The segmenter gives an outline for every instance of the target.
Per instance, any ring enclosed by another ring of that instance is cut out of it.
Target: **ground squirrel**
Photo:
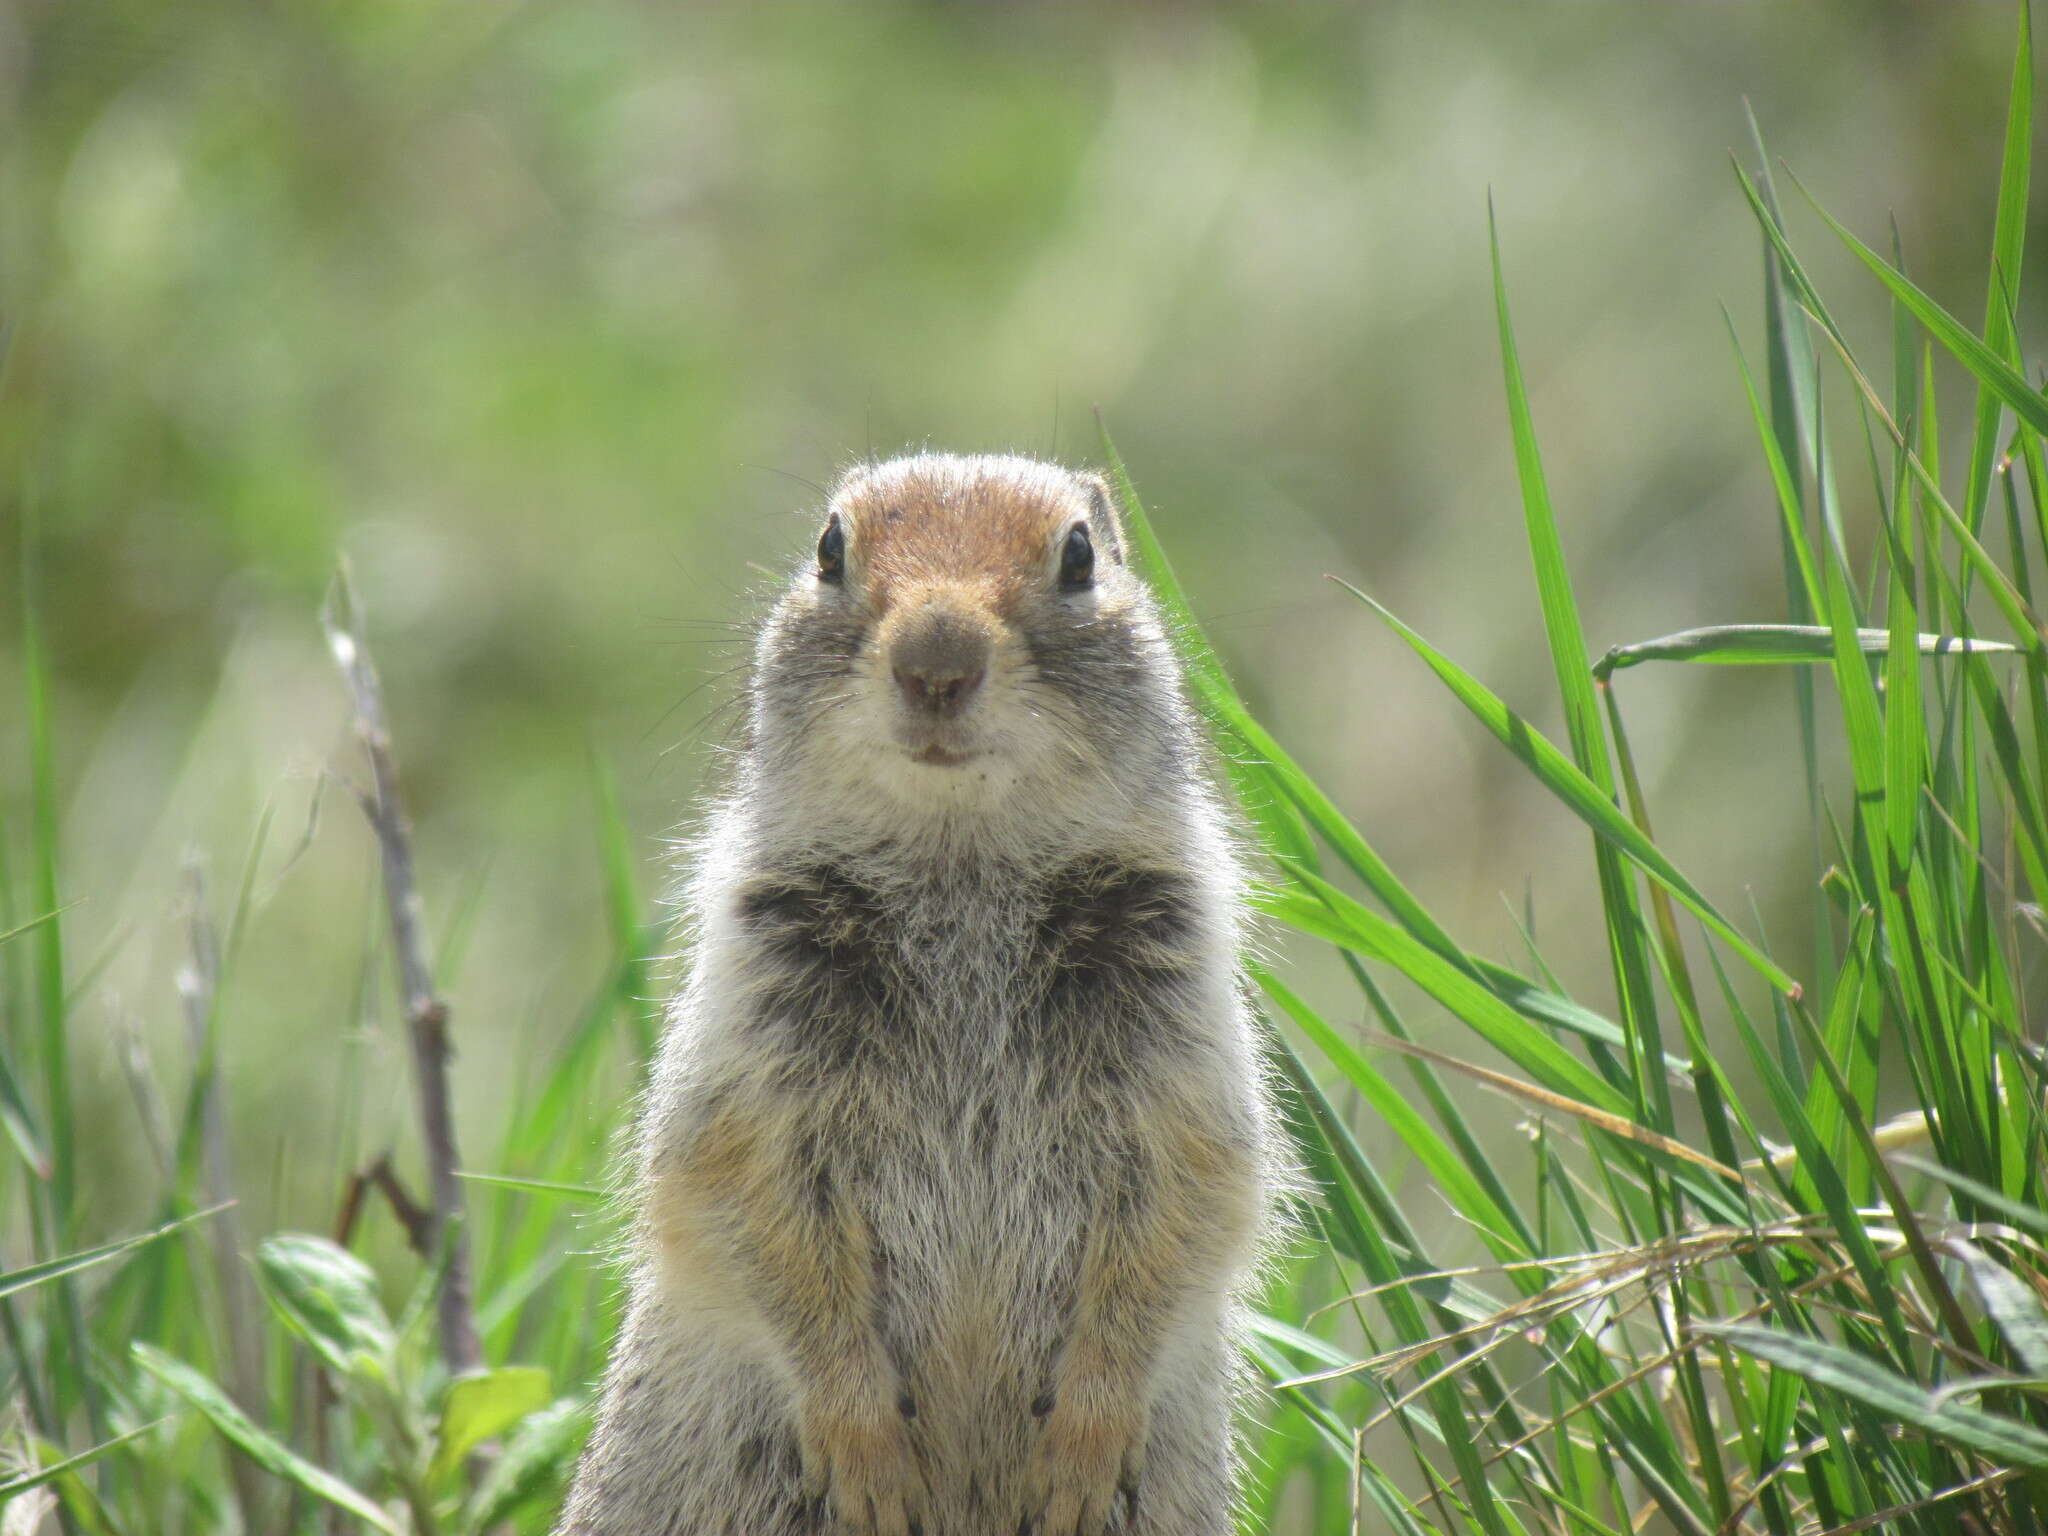
[[[650,1083],[637,1138],[635,1272],[595,1427],[559,1529],[570,1536],[1223,1536],[1232,1529],[1238,1297],[1266,1239],[1282,1160],[1237,965],[1240,869],[1168,634],[1127,557],[1112,494],[1100,478],[1021,458],[920,455],[852,470],[831,494],[819,539],[759,636],[735,783],[698,838],[687,904],[693,958]]]

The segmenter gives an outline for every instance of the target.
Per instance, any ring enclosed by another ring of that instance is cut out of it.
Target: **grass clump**
[[[1496,741],[1589,828],[1612,977],[1611,1012],[1565,997],[1532,945],[1533,977],[1462,949],[1257,723],[1220,674],[1198,657],[1198,684],[1274,858],[1266,910],[1343,951],[1367,1026],[1340,1025],[1265,970],[1256,979],[1297,1044],[1277,1047],[1320,1202],[1325,1252],[1279,1300],[1262,1361],[1292,1411],[1275,1426],[1262,1494],[1270,1516],[1298,1441],[1320,1439],[1318,1523],[1414,1533],[1952,1531],[2036,1532],[2048,1521],[2048,1287],[2043,1055],[2033,1036],[2048,865],[2048,643],[2032,585],[2048,544],[2042,445],[2048,401],[2029,381],[2015,326],[2033,127],[2031,37],[2022,16],[1983,329],[1966,327],[1822,209],[1819,216],[1894,301],[1890,368],[1866,365],[1794,251],[1770,176],[1736,172],[1765,240],[1766,356],[1736,358],[1777,505],[1792,623],[1700,628],[1589,655],[1517,356],[1497,241],[1494,264],[1504,374],[1529,546],[1565,724],[1558,744],[1367,594],[1357,593]],[[1784,957],[1717,907],[1658,847],[1626,732],[1621,672],[1656,661],[1789,667],[1819,864],[1815,953]],[[1463,1229],[1448,1238],[1403,1208],[1352,1132],[1346,1101],[1391,1127]],[[1391,969],[1472,1030],[1504,1065],[1419,1043],[1378,977]],[[1528,1119],[1532,1166],[1508,1178],[1473,1129],[1472,1082]],[[1944,353],[1971,383],[1969,461],[1942,473],[1935,374]],[[1875,532],[1860,568],[1833,454],[1850,439]],[[1829,782],[1837,743],[1850,782]],[[1148,536],[1156,581],[1172,580]],[[1477,1263],[1441,1257],[1476,1244]]]

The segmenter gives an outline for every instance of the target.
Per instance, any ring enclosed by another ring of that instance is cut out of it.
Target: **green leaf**
[[[2000,1464],[2048,1471],[2048,1435],[2028,1424],[1948,1400],[1939,1400],[1921,1386],[1860,1354],[1833,1343],[1750,1324],[1695,1324],[1698,1332],[1726,1340],[1738,1348],[1872,1408],[1887,1419],[1918,1428],[1940,1440]]]
[[[1791,993],[1797,983],[1729,924],[1679,870],[1619,810],[1617,806],[1536,731],[1468,673],[1449,660],[1393,614],[1357,588],[1339,580],[1339,584],[1370,607],[1414,649],[1479,720],[1574,813],[1668,889],[1778,990]]]
[[[286,1233],[267,1238],[259,1245],[255,1263],[267,1295],[286,1322],[329,1366],[344,1376],[382,1382],[389,1379],[395,1332],[377,1296],[374,1275],[354,1254],[325,1239],[307,1234]]]
[[[372,1501],[339,1478],[304,1460],[253,1422],[217,1384],[179,1360],[138,1339],[130,1345],[134,1359],[147,1371],[201,1412],[223,1437],[265,1470],[345,1510],[377,1530],[400,1536],[399,1527]]]
[[[458,1529],[467,1536],[487,1531],[529,1499],[547,1491],[568,1477],[590,1428],[589,1405],[572,1398],[564,1398],[528,1416],[506,1444],[464,1512]]]
[[[549,1404],[551,1381],[547,1370],[524,1366],[506,1366],[457,1378],[448,1389],[439,1424],[439,1440],[429,1477],[438,1484],[453,1474],[464,1457],[482,1443],[503,1433],[528,1415]]]
[[[1604,678],[1614,671],[1653,661],[1674,661],[1724,665],[1769,665],[1828,662],[1833,656],[1832,630],[1819,625],[1744,624],[1701,627],[1610,649],[1592,669],[1595,676]],[[1943,656],[1968,652],[2018,654],[2019,648],[2003,642],[1921,633],[1914,638],[1920,655]],[[1868,655],[1884,655],[1892,649],[1892,638],[1886,629],[1861,628],[1854,631],[1859,648]]]

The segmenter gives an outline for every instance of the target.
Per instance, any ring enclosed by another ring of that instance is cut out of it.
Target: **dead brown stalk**
[[[449,1084],[450,1043],[447,1006],[436,992],[427,956],[423,910],[414,870],[410,824],[405,811],[379,680],[367,647],[363,617],[344,566],[338,573],[322,618],[329,646],[350,688],[356,727],[372,768],[373,788],[355,793],[378,839],[385,894],[405,1016],[409,1024],[428,1181],[426,1253],[446,1255],[437,1308],[442,1352],[451,1376],[480,1369],[481,1351],[472,1301],[468,1239],[462,1225],[464,1209]],[[394,1179],[383,1191],[393,1195]]]

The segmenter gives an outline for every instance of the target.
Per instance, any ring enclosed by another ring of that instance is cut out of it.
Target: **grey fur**
[[[848,536],[844,579],[799,570],[759,641],[738,779],[696,843],[687,907],[694,953],[640,1117],[631,1295],[593,1436],[559,1529],[563,1536],[1047,1536],[1224,1536],[1232,1527],[1239,1295],[1269,1239],[1283,1162],[1236,966],[1241,902],[1237,862],[1172,652],[1149,597],[1128,569],[1102,482],[1030,460],[922,456],[854,471],[833,495]],[[913,600],[984,615],[988,670],[945,741],[972,755],[961,767],[915,762],[902,734],[917,702],[891,679],[893,628],[861,551],[907,505],[922,509]],[[1046,572],[982,572],[981,518],[1029,529],[1046,526]],[[1097,572],[1087,592],[1062,591],[1054,577],[1060,541],[1077,517],[1096,520]]]

